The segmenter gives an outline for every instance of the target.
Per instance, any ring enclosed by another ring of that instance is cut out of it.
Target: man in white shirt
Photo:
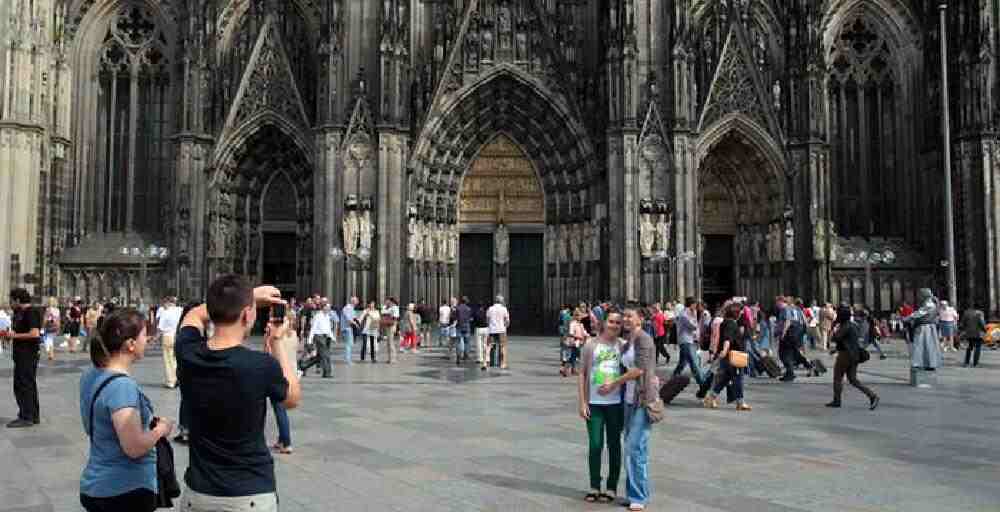
[[[387,363],[391,365],[396,353],[396,337],[400,315],[397,298],[393,297],[389,297],[385,302],[381,311],[382,321],[382,335],[386,342]]]
[[[444,300],[438,310],[439,333],[438,340],[438,347],[447,346],[451,336],[449,330],[451,323],[452,309],[447,300]]]
[[[491,345],[499,343],[499,351],[500,365],[501,369],[507,369],[507,333],[510,323],[510,319],[508,311],[504,304],[504,296],[497,295],[494,305],[487,310],[487,318],[490,337]]]
[[[171,297],[166,297],[163,302],[162,306],[157,313],[157,330],[160,338],[165,375],[165,387],[172,389],[177,388],[177,365],[175,353],[175,336],[183,309],[175,304],[175,299]]]
[[[313,315],[307,343],[314,343],[317,348],[317,356],[308,361],[301,369],[303,372],[307,371],[310,367],[318,363],[321,369],[323,378],[333,378],[333,373],[331,359],[331,343],[334,337],[331,315],[331,308],[329,303],[324,303],[321,310]]]

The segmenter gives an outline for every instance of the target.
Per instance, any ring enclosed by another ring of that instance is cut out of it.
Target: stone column
[[[391,296],[399,297],[402,288],[403,240],[403,212],[404,201],[403,194],[404,168],[408,141],[404,135],[389,131],[380,131],[378,136],[379,140],[378,164],[377,237],[377,293],[380,298]]]
[[[202,298],[207,286],[205,270],[207,248],[205,244],[207,205],[208,198],[206,192],[209,177],[206,173],[214,142],[210,136],[187,132],[176,135],[175,140],[177,150],[174,195],[172,199],[175,218],[171,220],[172,230],[170,253],[176,269],[176,294],[183,299],[195,299]]]
[[[674,142],[674,164],[675,174],[673,195],[675,208],[674,236],[675,234],[674,255],[697,251],[698,201],[698,161],[695,152],[693,135],[686,131],[675,131],[673,138]],[[671,272],[673,276],[673,293],[675,298],[680,299],[689,296],[699,296],[697,277],[697,259],[684,260],[679,258],[674,260]]]

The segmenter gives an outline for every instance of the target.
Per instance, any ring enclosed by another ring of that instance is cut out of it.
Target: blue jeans
[[[720,360],[719,377],[716,381],[712,394],[716,396],[721,393],[723,388],[727,388],[727,402],[743,401],[743,376],[741,370],[734,367],[729,364],[727,359]]]
[[[344,342],[345,348],[345,360],[348,364],[352,363],[352,355],[354,339],[354,335],[352,330],[341,330],[341,335]]]
[[[471,342],[471,331],[467,329],[457,329],[456,346],[456,358],[461,357],[467,357],[467,352]]]
[[[281,403],[272,401],[271,402],[277,424],[279,443],[286,447],[291,447],[290,426],[287,410]]]
[[[651,495],[651,489],[648,472],[648,445],[651,426],[644,408],[636,404],[625,404],[625,456],[626,478],[626,496],[630,503],[646,505]]]
[[[674,377],[680,375],[683,371],[685,366],[689,365],[693,376],[696,382],[701,386],[704,381],[704,377],[701,370],[696,350],[696,345],[692,343],[679,344],[679,357],[678,363],[673,373]]]

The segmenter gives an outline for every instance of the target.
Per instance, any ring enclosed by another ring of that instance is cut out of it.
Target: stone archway
[[[269,236],[284,244],[291,244],[283,254],[293,254],[294,279],[282,283],[284,292],[301,296],[309,293],[313,274],[313,206],[314,174],[307,155],[292,137],[275,125],[263,124],[245,138],[243,143],[230,152],[229,163],[217,169],[209,196],[209,217],[207,223],[207,240],[209,267],[209,283],[218,273],[233,272],[248,276],[253,283],[265,276],[265,238]]]
[[[743,295],[763,299],[779,292],[784,263],[792,260],[790,252],[794,246],[791,219],[786,212],[785,186],[782,164],[774,145],[756,124],[739,116],[732,116],[706,131],[698,146],[699,165],[696,221],[700,294],[711,305],[734,295]]]
[[[544,215],[536,215],[531,223],[507,223],[508,233],[535,233],[544,242],[537,256],[545,261],[543,278],[545,293],[542,318],[550,318],[564,299],[574,301],[601,295],[606,288],[599,260],[601,251],[600,226],[596,205],[607,193],[600,181],[586,131],[562,96],[514,66],[499,65],[476,81],[445,98],[440,108],[435,109],[414,145],[410,163],[408,256],[411,266],[410,295],[438,301],[460,292],[458,250],[460,236],[478,230],[483,234],[495,232],[496,221],[477,228],[466,227],[460,220],[461,192],[481,150],[501,134],[515,142],[536,176],[537,193],[544,196]],[[508,256],[495,265],[495,292],[506,292],[505,277],[510,269]]]

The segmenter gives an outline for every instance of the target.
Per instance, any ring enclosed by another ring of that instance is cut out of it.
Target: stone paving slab
[[[693,397],[694,385],[667,408],[667,419],[651,431],[650,473],[655,493],[649,509],[692,512],[935,511],[1000,511],[1000,413],[1000,352],[985,351],[983,368],[972,370],[957,367],[955,354],[947,354],[936,389],[920,390],[909,387],[904,345],[887,343],[888,361],[873,360],[862,367],[860,378],[882,395],[880,410],[869,413],[864,397],[848,385],[842,410],[823,408],[831,395],[830,377],[800,378],[794,383],[748,379],[746,395],[755,410],[739,414],[731,407],[705,411]],[[572,511],[617,510],[604,505],[583,503],[587,482],[585,424],[577,417],[575,379],[558,377],[555,341],[542,338],[514,338],[511,342],[511,370],[482,372],[472,363],[459,369],[438,350],[402,355],[398,364],[344,363],[338,346],[333,379],[305,378],[303,407],[290,413],[295,454],[276,457],[282,511]],[[89,449],[79,419],[78,378],[89,362],[81,355],[61,354],[56,362],[43,361],[39,379],[43,421],[36,429],[0,432],[0,511],[78,511],[78,478]],[[177,416],[178,392],[161,388],[163,370],[155,347],[134,371],[160,415]],[[0,395],[0,420],[8,421],[17,411],[10,391]],[[0,379],[10,383],[10,359],[0,358]],[[187,448],[175,447],[179,472],[187,466]],[[268,436],[272,441],[277,434],[269,417]]]

